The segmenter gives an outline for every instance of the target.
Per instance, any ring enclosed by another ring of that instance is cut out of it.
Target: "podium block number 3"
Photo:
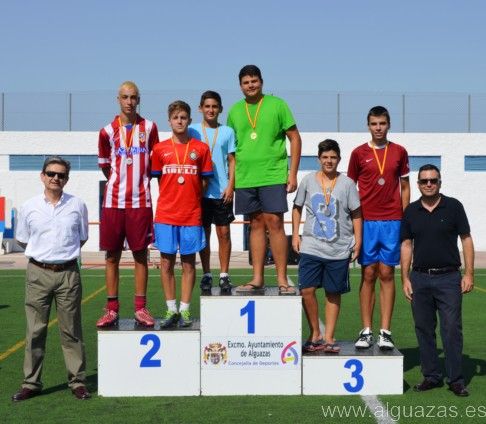
[[[364,383],[364,379],[361,373],[363,370],[363,364],[360,360],[354,359],[349,359],[343,366],[348,369],[352,369],[351,376],[354,380],[355,385],[348,382],[344,383],[343,385],[346,390],[351,393],[356,393],[360,391],[363,387]]]
[[[158,336],[154,334],[147,334],[142,337],[140,341],[140,345],[146,345],[151,344],[151,347],[143,357],[141,360],[140,365],[141,368],[150,367],[161,367],[161,359],[152,359],[158,352],[161,346],[161,342]]]
[[[247,324],[247,333],[250,334],[254,334],[255,332],[255,302],[254,300],[250,300],[241,310],[240,308],[240,316],[248,315]]]

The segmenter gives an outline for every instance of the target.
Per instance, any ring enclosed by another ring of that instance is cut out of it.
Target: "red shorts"
[[[151,208],[133,208],[129,209],[107,208],[102,208],[100,226],[100,250],[111,251],[118,251],[123,250],[125,238],[127,240],[130,250],[135,252],[146,249],[154,240],[153,231],[153,220]]]

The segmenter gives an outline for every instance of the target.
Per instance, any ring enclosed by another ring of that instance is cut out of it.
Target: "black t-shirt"
[[[457,242],[458,235],[466,235],[470,233],[470,226],[462,203],[453,198],[441,195],[441,200],[431,213],[423,207],[420,199],[410,204],[405,210],[401,226],[401,240],[411,239],[413,243],[413,266],[424,268],[460,267],[461,263]]]

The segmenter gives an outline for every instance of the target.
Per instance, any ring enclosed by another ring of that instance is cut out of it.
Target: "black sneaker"
[[[203,276],[200,282],[200,288],[203,293],[209,293],[211,292],[212,284],[213,280],[211,276],[203,275]]]
[[[176,312],[172,312],[168,310],[167,310],[164,318],[161,319],[160,324],[160,328],[168,328],[175,327],[177,324],[179,320],[179,314]]]
[[[220,277],[219,281],[219,285],[221,293],[231,293],[233,286],[231,283],[230,277],[228,276],[223,276],[225,277]]]

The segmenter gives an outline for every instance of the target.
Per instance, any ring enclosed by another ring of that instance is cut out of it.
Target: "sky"
[[[0,0],[0,92],[64,92],[112,90],[125,80],[135,80],[142,91],[189,89],[238,89],[238,70],[245,64],[256,64],[261,68],[266,90],[274,89],[343,92],[486,93],[486,2],[479,0],[392,0],[384,1],[358,0],[295,0],[225,1],[85,0],[81,1],[55,0]]]

